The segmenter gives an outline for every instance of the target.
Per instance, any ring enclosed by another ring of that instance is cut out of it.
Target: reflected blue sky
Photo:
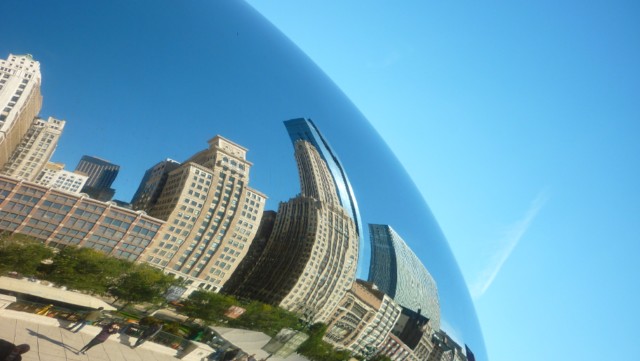
[[[74,2],[41,2],[38,6],[17,2],[4,5],[5,12],[18,15],[0,22],[0,55],[31,53],[42,65],[44,106],[41,115],[67,119],[67,126],[53,160],[67,164],[67,169],[73,169],[83,154],[101,157],[122,166],[114,186],[117,199],[130,200],[146,169],[167,157],[181,161],[206,146],[207,139],[219,134],[249,149],[248,158],[253,164],[249,186],[268,194],[267,209],[277,209],[277,203],[295,196],[299,191],[297,172],[290,140],[282,121],[302,117],[312,119],[340,158],[354,188],[363,223],[390,224],[416,252],[438,284],[443,329],[473,350],[478,360],[486,359],[481,333],[466,287],[442,233],[416,188],[394,156],[369,123],[335,85],[295,46],[249,6],[239,1],[135,2],[114,1],[97,3]],[[361,252],[360,275],[368,269],[368,235],[364,235],[365,250]]]

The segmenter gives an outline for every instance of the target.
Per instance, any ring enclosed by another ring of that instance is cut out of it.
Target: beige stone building
[[[313,322],[326,322],[339,302],[351,287],[355,279],[358,251],[358,238],[353,220],[339,202],[334,182],[325,162],[312,144],[306,141],[300,140],[295,143],[295,156],[297,161],[301,185],[301,194],[289,201],[280,203],[274,226],[264,251],[258,262],[243,283],[233,293],[239,296],[256,299],[273,304],[303,315]]]
[[[81,195],[68,193],[33,183],[18,180],[0,175],[0,230],[21,233],[34,237],[53,247],[62,248],[68,246],[86,247],[95,249],[116,257],[134,261],[138,260],[144,249],[150,244],[164,222],[146,215],[144,212],[137,212],[119,207],[110,202],[104,203]]]
[[[209,148],[199,152],[170,173],[159,197],[153,208],[148,211],[151,216],[166,220],[166,225],[158,236],[157,240],[145,253],[143,260],[162,269],[167,273],[183,279],[188,287],[187,294],[196,289],[219,291],[231,275],[247,252],[256,232],[265,206],[266,195],[248,186],[251,163],[246,158],[247,149],[220,136],[217,136],[209,141]]]
[[[2,174],[15,178],[28,181],[35,181],[51,157],[57,145],[65,125],[65,121],[50,117],[46,120],[38,118],[33,120],[29,129],[19,144],[12,153],[10,158],[1,171]]]
[[[361,280],[357,280],[343,298],[335,309],[330,319],[324,340],[330,343],[336,348],[348,350],[362,356],[366,356],[378,350],[388,336],[401,314],[401,307],[388,296],[378,290],[370,283]]]
[[[42,98],[40,90],[41,80],[40,66],[39,62],[33,60],[32,55],[16,55],[10,54],[6,60],[0,59],[0,168],[4,167],[13,152],[29,129],[32,122],[41,110]]]
[[[47,162],[47,163],[36,179],[35,183],[48,187],[61,190],[72,193],[79,193],[88,179],[87,175],[80,172],[72,172],[64,169],[65,165],[61,163]]]

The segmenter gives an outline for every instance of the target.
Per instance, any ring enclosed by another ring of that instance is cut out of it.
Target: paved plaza
[[[123,335],[112,335],[105,343],[95,346],[84,355],[77,353],[79,349],[91,340],[99,331],[99,327],[87,326],[78,333],[71,332],[59,326],[67,326],[66,322],[51,318],[17,311],[0,310],[0,338],[16,344],[30,344],[31,350],[22,356],[24,361],[65,361],[69,360],[88,361],[143,361],[176,361],[174,350],[148,341],[136,349],[129,347],[135,343],[136,338]]]

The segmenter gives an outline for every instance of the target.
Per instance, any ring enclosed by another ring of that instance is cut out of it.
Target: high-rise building
[[[369,224],[369,229],[371,244],[371,261],[368,280],[378,286],[380,290],[392,297],[398,304],[424,316],[429,319],[430,328],[438,331],[440,327],[440,310],[438,293],[435,281],[423,264],[400,236],[388,225]]]
[[[334,310],[327,327],[327,331],[324,340],[332,344],[336,348],[349,350],[364,357],[374,353],[382,344],[388,336],[401,313],[401,307],[388,296],[376,289],[374,285],[361,280],[357,280],[343,298]]]
[[[27,132],[33,120],[39,113],[42,103],[42,97],[40,91],[41,80],[40,65],[31,55],[16,55],[10,54],[6,60],[0,60],[0,168],[4,166],[15,149],[20,143]]]
[[[188,287],[187,294],[196,289],[219,291],[229,278],[245,255],[257,231],[266,201],[266,196],[260,192],[249,187],[249,171],[252,164],[246,158],[247,149],[220,136],[216,136],[209,141],[209,148],[197,153],[177,168],[170,172],[160,195],[153,208],[149,211],[149,215],[168,221],[157,240],[146,252],[143,260],[177,277],[184,279]]]
[[[296,140],[294,146],[301,184],[301,194],[289,201],[280,203],[274,226],[265,250],[251,273],[244,282],[234,293],[237,295],[279,305],[284,308],[303,315],[315,322],[323,322],[329,319],[338,303],[350,288],[355,280],[358,252],[358,237],[354,223],[348,211],[340,204],[334,181],[326,163],[314,145],[304,140]]]
[[[240,263],[236,270],[225,284],[222,290],[223,293],[233,294],[242,285],[253,270],[257,262],[263,254],[275,224],[276,212],[268,210],[263,212],[258,229],[247,253]]]
[[[179,166],[181,166],[179,162],[169,159],[165,159],[152,167],[146,171],[140,184],[131,201],[132,209],[148,211],[155,205],[166,182],[168,177],[168,174]]]
[[[76,167],[75,171],[83,173],[88,175],[88,179],[81,192],[88,194],[91,197],[98,200],[105,201],[111,200],[116,191],[110,187],[111,186],[118,174],[120,166],[99,158],[85,155],[81,159]]]
[[[19,144],[12,153],[8,161],[3,168],[1,173],[8,176],[27,181],[34,181],[45,167],[56,147],[65,125],[65,121],[50,117],[46,120],[38,118],[33,120],[29,129]]]
[[[35,183],[43,186],[61,190],[72,193],[79,193],[88,179],[87,175],[77,172],[68,171],[64,169],[65,164],[59,163],[48,162],[35,180]]]
[[[355,195],[346,173],[337,155],[331,147],[328,141],[322,134],[311,119],[297,118],[283,122],[293,143],[299,140],[304,140],[312,144],[325,162],[333,180],[340,204],[345,208],[354,222],[358,236],[362,236],[361,229],[361,223],[358,205]]]
[[[68,246],[88,247],[116,257],[134,261],[138,260],[143,251],[152,241],[164,222],[146,215],[142,212],[136,212],[118,207],[109,202],[102,202],[77,194],[65,192],[29,182],[21,181],[0,175],[0,230],[25,234],[41,240],[52,247],[61,248]]]

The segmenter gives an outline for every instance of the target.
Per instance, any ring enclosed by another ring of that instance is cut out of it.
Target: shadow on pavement
[[[35,336],[41,339],[45,340],[62,347],[76,353],[80,350],[69,346],[64,343],[41,334],[36,331],[30,330],[32,329],[27,329],[27,330],[31,336]]]

